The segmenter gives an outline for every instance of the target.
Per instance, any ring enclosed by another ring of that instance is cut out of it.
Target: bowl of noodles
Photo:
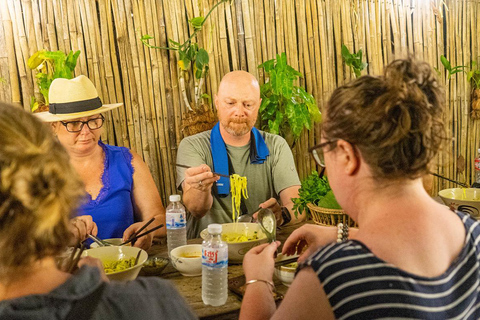
[[[106,274],[109,280],[114,280],[125,281],[134,280],[137,276],[148,257],[147,252],[137,247],[125,246],[105,246],[86,250],[83,252],[83,256],[89,256],[101,260]],[[135,260],[139,252],[140,252],[139,258],[137,264],[135,264]]]
[[[257,223],[227,223],[222,225],[222,240],[226,241],[228,245],[228,255],[229,263],[242,263],[245,254],[253,247],[267,242],[266,236]],[[208,234],[207,229],[204,229],[200,234],[200,235],[204,240]]]
[[[480,218],[480,188],[452,188],[450,189],[446,189],[439,191],[439,195],[445,204],[452,209],[464,212],[470,214],[473,218],[478,219]]]

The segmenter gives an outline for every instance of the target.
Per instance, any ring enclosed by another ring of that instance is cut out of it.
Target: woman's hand
[[[139,238],[134,242],[136,243],[132,243],[132,246],[147,250],[151,247],[153,239],[153,234],[156,232],[152,232],[148,234]],[[125,231],[123,235],[123,241],[125,241],[129,240],[132,235],[145,224],[145,221],[141,221],[133,224],[128,227]],[[150,226],[141,231],[141,233],[147,232],[151,227],[150,228],[151,224]]]
[[[269,244],[264,244],[254,247],[248,251],[244,258],[243,263],[243,267],[246,279],[247,282],[254,279],[259,280],[264,280],[271,281],[273,276],[274,270],[274,254],[281,242],[277,241]]]
[[[96,236],[98,232],[97,226],[90,215],[83,215],[77,217],[70,220],[71,224],[70,229],[75,238],[76,242],[84,241],[90,234]]]
[[[104,267],[101,261],[98,259],[88,256],[81,258],[78,263],[78,268],[80,268],[84,265],[86,265],[98,268],[100,270],[100,274],[103,281],[108,282],[109,282],[109,280],[106,275],[104,269]]]
[[[337,227],[333,227],[321,226],[306,224],[292,232],[285,242],[282,251],[282,253],[287,255],[300,254],[298,261],[302,262],[320,247],[333,242],[336,241],[337,233]],[[306,248],[306,251],[302,251]]]

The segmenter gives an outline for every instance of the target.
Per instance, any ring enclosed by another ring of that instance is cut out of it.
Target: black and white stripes
[[[376,257],[367,247],[360,242],[352,240],[342,243],[334,243],[322,248],[309,258],[305,264],[301,266],[310,265],[316,272],[323,286],[337,319],[380,319],[384,318],[407,319],[480,319],[479,283],[480,271],[479,265],[480,257],[480,232],[479,223],[459,211],[458,214],[466,226],[467,234],[465,245],[458,258],[443,275],[433,278],[428,278],[417,276],[401,270],[390,264]]]

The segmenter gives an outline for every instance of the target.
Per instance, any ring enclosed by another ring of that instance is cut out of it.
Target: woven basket
[[[339,223],[343,223],[348,225],[350,227],[357,227],[356,222],[352,220],[349,216],[345,214],[343,210],[339,209],[330,209],[321,207],[308,203],[307,206],[311,213],[312,219],[316,224],[328,226],[335,226]]]

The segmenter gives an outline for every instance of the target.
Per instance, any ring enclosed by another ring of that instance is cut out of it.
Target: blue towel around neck
[[[213,171],[221,174],[230,175],[229,168],[229,161],[226,146],[220,132],[220,123],[217,123],[212,130],[210,139],[213,162]],[[250,160],[252,164],[262,164],[269,155],[269,151],[264,139],[259,130],[254,127],[251,131],[250,148]],[[217,191],[220,196],[227,196],[230,192],[230,182],[228,178],[224,177],[221,177],[216,183]]]

